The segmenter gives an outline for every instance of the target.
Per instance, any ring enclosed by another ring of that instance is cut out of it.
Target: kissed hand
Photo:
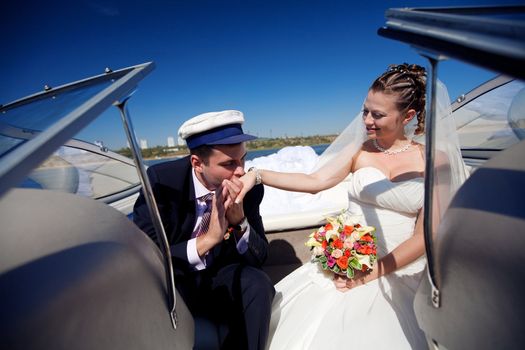
[[[256,180],[256,176],[255,172],[251,171],[248,171],[241,177],[239,179],[243,185],[240,192],[239,192],[234,202],[238,204],[241,203],[245,196],[247,192],[249,192],[255,185]]]
[[[243,207],[242,198],[239,199],[239,196],[242,191],[244,187],[243,183],[240,179],[236,177],[232,177],[231,179],[224,179],[222,185],[225,190],[225,195],[226,199],[224,203],[224,207],[226,208],[226,217],[229,224],[233,225],[237,225],[243,220],[244,216],[244,211]]]

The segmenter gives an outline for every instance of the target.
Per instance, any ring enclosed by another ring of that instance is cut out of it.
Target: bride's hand
[[[351,289],[366,283],[366,278],[369,274],[359,271],[355,271],[354,278],[350,279],[345,276],[334,274],[334,284],[337,290],[342,292],[346,292]]]
[[[248,171],[250,172],[246,172],[243,176],[239,178],[240,180],[243,184],[243,186],[241,190],[238,194],[235,200],[235,203],[238,204],[242,202],[247,192],[251,190],[255,185],[256,179],[256,175],[254,171]]]
[[[369,273],[367,273],[360,271],[355,271],[355,274],[353,278],[347,280],[347,288],[351,289],[358,286],[366,284]]]
[[[346,292],[351,289],[347,287],[347,281],[349,281],[349,279],[347,277],[339,275],[340,274],[334,274],[334,284],[337,290],[341,292]]]

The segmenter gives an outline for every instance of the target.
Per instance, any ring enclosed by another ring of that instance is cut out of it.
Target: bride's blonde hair
[[[396,94],[398,97],[396,104],[399,111],[406,111],[413,108],[417,114],[417,127],[414,133],[416,135],[424,133],[425,118],[426,88],[426,72],[424,68],[418,65],[404,63],[397,65],[390,65],[387,71],[377,78],[372,84],[369,90],[376,92],[382,92],[388,94]]]

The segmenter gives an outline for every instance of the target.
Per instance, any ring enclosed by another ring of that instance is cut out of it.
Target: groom
[[[229,110],[202,114],[185,122],[179,130],[179,135],[186,141],[191,155],[177,160],[154,165],[148,168],[148,173],[170,246],[174,265],[176,286],[194,316],[209,319],[220,325],[219,342],[222,349],[264,349],[268,335],[271,304],[275,291],[268,277],[260,268],[267,256],[268,245],[259,211],[264,192],[263,186],[255,186],[245,197],[242,203],[234,202],[243,185],[238,178],[243,175],[246,152],[245,142],[256,137],[244,134],[241,126],[244,121],[243,113]],[[136,224],[155,241],[155,233],[142,192],[135,204],[133,216]],[[200,343],[198,322],[196,328],[196,343]]]

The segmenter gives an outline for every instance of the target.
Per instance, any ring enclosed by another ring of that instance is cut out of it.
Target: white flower
[[[357,254],[354,256],[356,256],[358,260],[361,265],[365,265],[371,267],[370,257],[369,255],[365,255]]]
[[[328,241],[332,238],[339,238],[339,233],[335,227],[334,228],[334,229],[326,231],[326,236],[325,236],[327,241]]]
[[[356,230],[355,230],[350,234],[350,238],[352,245],[361,238],[362,234],[361,234]]]
[[[375,231],[375,228],[371,226],[363,226],[361,227],[356,229],[356,230],[359,234],[359,237],[361,237],[366,234],[371,232]]]
[[[306,246],[311,247],[319,247],[323,245],[314,238],[312,236],[305,244]]]
[[[314,247],[312,252],[314,256],[320,256],[324,254],[324,249],[320,246],[316,246]]]

